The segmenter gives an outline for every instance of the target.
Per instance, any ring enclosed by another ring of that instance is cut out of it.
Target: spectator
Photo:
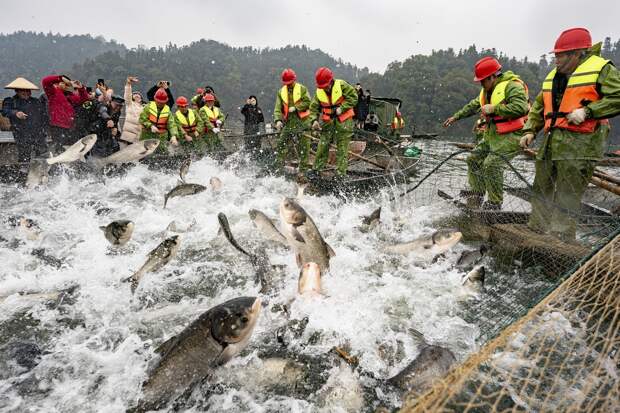
[[[260,123],[264,123],[264,118],[262,110],[257,104],[257,96],[251,95],[247,100],[245,105],[240,109],[245,119],[244,124],[245,146],[247,150],[254,152],[260,150],[261,145],[261,141],[258,136]]]
[[[50,125],[50,132],[55,151],[60,153],[63,149],[62,146],[72,145],[81,137],[77,135],[75,128],[75,111],[74,107],[80,105],[88,100],[88,93],[83,85],[77,80],[73,81],[65,75],[51,75],[42,79],[42,85],[48,101],[48,109]]]
[[[132,84],[138,82],[137,78],[131,76],[127,78],[124,91],[124,96],[125,104],[121,115],[120,126],[122,133],[120,137],[120,145],[123,146],[133,143],[139,140],[141,128],[139,117],[143,110],[144,105],[141,93],[132,89]]]
[[[97,134],[97,140],[90,152],[92,156],[99,157],[105,157],[117,152],[120,148],[118,141],[120,137],[119,122],[121,111],[125,101],[121,96],[113,96],[108,103],[100,103],[97,107],[98,117],[92,126],[91,130]]]
[[[37,90],[40,88],[23,78],[17,78],[5,87],[7,89],[15,89],[15,96],[5,98],[2,104],[2,114],[10,119],[13,134],[18,152],[18,162],[29,162],[33,153],[37,156],[41,155],[47,151],[46,135],[47,125],[47,116],[44,104],[38,98],[32,97],[32,90]]]
[[[369,99],[370,95],[366,96],[362,87],[360,83],[357,83],[355,87],[358,95],[358,101],[355,110],[356,117],[355,115],[356,123],[358,128],[362,128],[368,114],[369,110]]]
[[[76,136],[80,138],[89,134],[94,133],[92,127],[98,117],[98,107],[99,101],[94,92],[89,94],[89,99],[80,105],[75,107],[75,124]]]
[[[154,101],[155,94],[159,89],[163,89],[166,93],[168,97],[167,104],[170,109],[172,108],[175,103],[174,97],[170,89],[171,81],[161,80],[147,91],[147,98],[150,102]]]

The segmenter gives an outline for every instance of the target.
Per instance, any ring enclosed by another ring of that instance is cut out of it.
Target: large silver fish
[[[97,140],[97,134],[91,134],[82,138],[72,145],[66,150],[62,153],[54,157],[48,158],[46,160],[49,165],[57,163],[68,163],[73,162],[78,160],[85,161],[84,157],[91,149]]]
[[[134,228],[134,222],[127,220],[118,220],[112,222],[106,226],[102,226],[98,227],[104,232],[105,237],[112,245],[119,246],[125,245],[130,239],[132,235]]]
[[[326,243],[313,220],[299,204],[293,198],[284,198],[280,205],[280,215],[283,228],[283,232],[290,245],[296,252],[297,263],[300,268],[306,263],[311,262],[318,264],[323,274],[329,270],[329,262],[331,257],[335,256],[333,249]]]
[[[259,316],[261,308],[261,299],[254,297],[240,297],[225,302],[210,309],[189,325],[179,334],[167,340],[155,351],[162,356],[142,387],[142,396],[135,411],[141,412],[160,409],[194,385],[209,377],[216,367],[227,362],[247,346]]]
[[[298,293],[301,295],[307,295],[314,296],[322,294],[321,285],[321,271],[319,266],[315,263],[311,262],[306,262],[303,266],[300,271],[298,282]]]
[[[430,389],[434,382],[444,377],[456,362],[454,354],[448,349],[427,343],[419,332],[414,332],[422,342],[421,350],[414,360],[396,375],[387,380],[389,383],[398,387],[404,391],[419,395]]]
[[[181,183],[174,188],[165,195],[164,208],[166,208],[167,203],[170,198],[197,194],[206,190],[205,186],[198,184],[193,184]]]
[[[265,236],[269,239],[283,244],[288,245],[286,237],[278,230],[272,220],[266,216],[263,212],[255,209],[250,209],[248,213],[252,221],[258,230]]]
[[[102,167],[108,164],[129,163],[138,161],[153,153],[158,147],[161,142],[157,139],[148,139],[146,140],[138,141],[129,145],[117,152],[107,157],[101,158],[93,159],[93,164],[97,167]]]
[[[154,249],[148,254],[148,259],[137,272],[127,279],[131,284],[131,291],[134,293],[139,284],[142,277],[147,273],[157,271],[170,262],[177,254],[180,244],[180,238],[177,234],[164,240]]]
[[[185,178],[189,170],[192,161],[191,157],[186,158],[180,166],[179,175],[182,182],[185,182]]]
[[[408,255],[410,254],[422,260],[431,260],[436,256],[448,251],[462,239],[462,233],[454,230],[439,230],[431,235],[422,237],[410,242],[386,246],[385,251],[389,253]]]

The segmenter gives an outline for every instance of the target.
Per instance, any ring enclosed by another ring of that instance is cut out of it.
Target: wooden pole
[[[367,158],[357,154],[349,150],[348,154],[356,158],[373,165],[382,169],[385,170],[386,168],[382,165]],[[319,141],[321,140],[310,135],[306,135],[308,136],[314,141]],[[331,144],[330,145],[329,147],[333,149],[337,149],[335,145]]]
[[[593,176],[590,181],[593,184],[608,191],[620,196],[620,185],[616,185],[608,181],[599,178],[595,176]]]

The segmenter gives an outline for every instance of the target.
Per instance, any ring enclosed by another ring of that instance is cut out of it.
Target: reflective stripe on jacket
[[[288,88],[285,84],[280,90],[280,97],[282,101],[283,105],[283,116],[284,120],[288,119],[289,108],[288,99]],[[301,100],[302,96],[302,90],[301,86],[297,83],[295,83],[293,89],[293,99],[294,105],[298,105]],[[304,111],[296,111],[300,119],[303,119],[310,115],[309,109]]]
[[[510,119],[500,116],[494,115],[492,116],[485,116],[487,120],[487,123],[496,123],[496,128],[498,134],[507,134],[522,129],[527,119],[527,115],[517,118]],[[491,94],[490,104],[496,106],[505,101],[506,88],[510,82],[514,81],[522,84],[527,96],[528,90],[527,85],[521,80],[517,78],[513,78],[507,80],[501,81],[496,84]],[[482,87],[479,98],[481,108],[486,104],[486,91]]]
[[[326,122],[329,122],[335,114],[335,107],[341,104],[345,99],[342,92],[341,81],[337,79],[334,81],[331,92],[331,98],[327,96],[327,94],[324,89],[317,88],[316,95],[321,105],[322,113],[321,119]],[[348,119],[353,118],[355,113],[352,107],[346,111],[342,113],[337,117],[340,122],[344,122]]]
[[[149,114],[148,120],[155,126],[156,126],[159,131],[160,132],[164,133],[167,129],[168,118],[170,117],[170,110],[167,104],[159,111],[155,102],[150,102],[148,106]]]
[[[595,55],[592,55],[579,65],[570,76],[559,107],[558,111],[554,112],[553,105],[554,98],[552,88],[556,72],[555,68],[549,73],[543,82],[543,86],[542,90],[544,107],[545,132],[553,128],[559,128],[582,133],[592,133],[599,124],[607,124],[608,120],[587,119],[579,125],[575,125],[568,122],[565,116],[574,110],[588,105],[589,103],[600,100],[601,97],[597,89],[597,81],[602,68],[610,61]]]

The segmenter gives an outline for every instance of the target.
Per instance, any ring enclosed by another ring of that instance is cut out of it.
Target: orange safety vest
[[[401,117],[395,116],[393,119],[391,126],[393,130],[399,129],[403,129],[405,125],[404,119]]]
[[[212,111],[207,105],[204,105],[200,110],[205,112],[207,116],[209,121],[213,126],[214,127],[216,126],[216,122],[218,119],[220,115],[220,111],[218,107],[214,106]],[[206,126],[205,127],[205,131],[207,131],[208,130]]]
[[[316,94],[322,108],[322,120],[326,122],[330,122],[336,106],[340,105],[345,99],[342,93],[342,81],[338,79],[334,81],[331,92],[331,97],[328,97],[324,89],[317,89]],[[355,113],[352,107],[338,116],[338,121],[343,122],[354,117]]]
[[[167,104],[164,106],[161,111],[159,111],[155,102],[150,102],[148,106],[149,114],[148,120],[155,126],[156,126],[160,133],[166,132],[167,128],[168,119],[170,115],[170,110]]]
[[[283,111],[283,115],[284,121],[288,119],[289,108],[288,99],[289,95],[288,91],[288,87],[286,85],[281,88],[279,93],[282,101]],[[297,106],[301,100],[302,96],[302,89],[300,84],[295,83],[293,89],[293,101],[295,106]],[[296,111],[300,119],[305,119],[310,113],[309,109],[304,111]]]
[[[489,116],[484,115],[488,123],[495,123],[497,133],[502,134],[510,133],[522,129],[527,119],[527,114],[521,117],[510,119],[495,115]],[[514,78],[507,80],[501,81],[496,84],[491,94],[490,103],[495,106],[505,101],[505,91],[509,82],[515,81],[523,85],[525,89],[526,95],[528,95],[528,89],[526,84],[520,79]],[[479,101],[481,107],[487,104],[485,91],[483,87],[480,92]]]
[[[559,107],[558,111],[554,113],[552,90],[553,82],[556,72],[555,68],[549,73],[543,82],[542,94],[543,93],[545,128],[547,132],[552,128],[558,128],[583,133],[593,133],[599,124],[609,124],[608,120],[587,119],[579,125],[575,125],[568,122],[565,116],[576,109],[581,108],[592,102],[599,101],[601,97],[597,89],[597,81],[601,70],[609,61],[598,56],[592,55],[579,65],[570,76]]]
[[[195,133],[197,125],[196,118],[193,110],[188,110],[188,114],[187,118],[180,110],[177,110],[176,115],[177,119],[181,125],[182,129],[187,133]]]

